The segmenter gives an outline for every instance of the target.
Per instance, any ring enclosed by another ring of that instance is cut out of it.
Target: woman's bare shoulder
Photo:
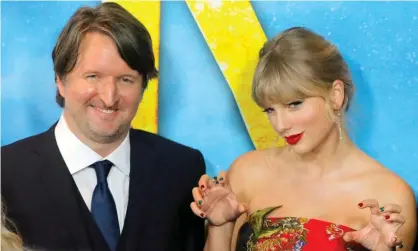
[[[254,150],[246,153],[238,157],[232,164],[229,169],[228,174],[228,179],[232,187],[235,192],[240,192],[246,194],[263,181],[265,178],[267,167],[271,158],[277,158],[277,155],[280,154],[281,149],[273,148],[268,148],[270,149]]]
[[[413,190],[409,184],[401,177],[390,169],[375,161],[374,167],[375,171],[374,174],[370,173],[371,184],[370,188],[377,197],[370,199],[376,199],[381,207],[390,204],[398,204],[401,208],[401,213],[405,218],[406,222],[400,230],[398,234],[403,241],[404,241],[405,247],[412,247],[415,240],[415,235],[417,228],[416,198]]]
[[[410,214],[416,214],[416,204],[415,193],[409,184],[400,176],[392,170],[371,157],[367,156],[364,160],[365,171],[363,173],[362,178],[366,194],[374,195],[374,196],[381,204],[394,203],[401,205]]]
[[[268,165],[270,160],[275,158],[276,160],[282,150],[281,148],[267,148],[269,149],[254,150],[246,153],[240,156],[236,159],[234,161],[230,167],[229,172],[232,177],[238,176],[242,178],[244,176],[252,176],[255,174],[260,173],[261,169],[267,165]]]
[[[356,193],[363,199],[371,199],[376,200],[380,207],[386,208],[386,206],[393,209],[393,206],[388,206],[391,204],[396,204],[400,206],[402,215],[406,221],[397,234],[400,239],[402,239],[406,250],[411,250],[412,246],[415,241],[415,234],[417,229],[416,214],[416,200],[414,192],[410,185],[399,175],[389,168],[364,153],[355,155],[350,164],[354,170],[352,178],[356,181],[357,187]]]
[[[376,163],[376,171],[374,175],[374,182],[379,188],[382,197],[388,201],[392,201],[397,202],[403,204],[409,204],[413,203],[415,211],[415,196],[413,190],[409,184],[401,177],[393,171],[379,163]]]
[[[406,181],[400,176],[392,170],[376,160],[369,156],[365,156],[364,159],[365,171],[363,174],[365,180],[370,182],[372,186],[369,187],[375,187],[379,189],[383,195],[390,197],[398,197],[400,192],[409,197],[411,196],[414,197],[414,194],[412,189]]]

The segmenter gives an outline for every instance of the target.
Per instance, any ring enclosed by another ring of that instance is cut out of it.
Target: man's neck
[[[73,120],[69,119],[67,119],[67,115],[64,113],[63,119],[64,118],[69,130],[84,144],[101,156],[104,157],[108,156],[111,153],[120,146],[123,141],[127,135],[128,131],[127,132],[122,134],[117,138],[116,138],[110,142],[98,142],[93,140],[88,137],[85,136],[80,130],[76,123],[73,123]]]
[[[79,138],[80,140],[94,151],[100,155],[100,156],[105,157],[112,153],[112,152],[120,146],[126,136],[126,134],[122,137],[116,141],[114,141],[110,143],[98,143],[91,140],[87,139],[85,141]]]

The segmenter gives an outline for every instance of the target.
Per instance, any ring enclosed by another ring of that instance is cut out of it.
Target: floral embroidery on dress
[[[331,240],[337,239],[341,238],[344,234],[344,230],[341,228],[340,228],[338,224],[330,223],[326,229],[326,232],[328,236],[328,239]]]
[[[278,207],[271,207],[254,212],[250,217],[248,222],[253,230],[253,232],[247,242],[247,251],[269,251],[273,250],[292,251],[301,251],[306,242],[306,236],[308,231],[304,228],[304,224],[310,220],[303,218],[289,217],[277,219],[266,219],[267,214],[280,207]]]
[[[343,238],[345,232],[338,224],[330,223],[326,228],[326,233],[330,241]],[[348,251],[352,251],[356,249],[355,245],[351,243],[347,243],[343,241],[345,250]]]
[[[238,235],[237,251],[316,251],[320,250],[347,251],[363,251],[367,250],[360,245],[355,243],[348,243],[343,240],[344,234],[349,231],[354,231],[351,228],[341,225],[324,221],[299,217],[267,217],[272,211],[282,206],[277,206],[259,210],[250,215],[247,223],[245,223],[239,236]]]

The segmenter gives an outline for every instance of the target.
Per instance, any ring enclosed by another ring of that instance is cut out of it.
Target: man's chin
[[[122,130],[122,128],[111,128],[113,129],[108,128],[104,129],[105,128],[92,128],[91,133],[92,138],[97,142],[106,143],[111,143],[120,139],[126,135],[127,131],[128,130]]]

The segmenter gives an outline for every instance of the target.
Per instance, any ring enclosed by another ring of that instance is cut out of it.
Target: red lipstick
[[[298,133],[300,134],[296,134],[289,136],[285,137],[286,142],[290,145],[294,145],[298,143],[302,137],[303,135],[303,133]]]

